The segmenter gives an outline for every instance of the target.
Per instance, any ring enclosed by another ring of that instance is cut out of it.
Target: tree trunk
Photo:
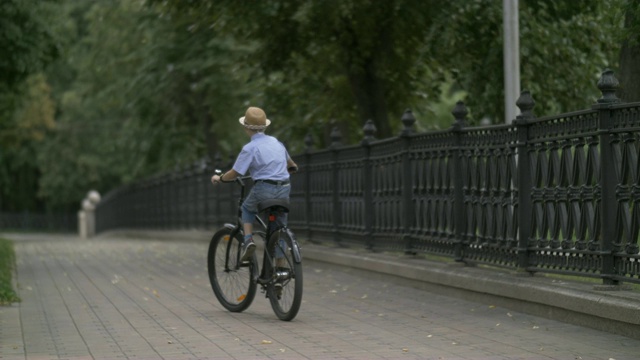
[[[377,138],[385,138],[393,136],[391,127],[389,122],[387,102],[384,92],[385,88],[382,80],[377,77],[371,66],[366,66],[364,73],[357,74],[353,73],[348,74],[349,83],[355,98],[359,114],[363,125],[370,119],[374,122],[377,130],[375,134]]]
[[[620,60],[620,69],[618,79],[620,83],[620,87],[617,95],[625,102],[640,102],[640,37],[629,30],[639,21],[637,10],[640,6],[640,0],[632,0],[625,14],[625,31],[627,31],[627,37],[624,41],[621,48],[619,62]]]
[[[215,134],[211,128],[213,123],[213,119],[209,111],[205,110],[203,116],[203,128],[204,140],[206,147],[207,155],[213,160],[217,151],[218,153],[218,143],[217,138]]]

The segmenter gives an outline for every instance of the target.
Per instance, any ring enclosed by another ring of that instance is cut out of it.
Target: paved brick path
[[[265,298],[260,293],[250,308],[242,314],[229,313],[218,304],[210,288],[206,267],[207,241],[174,241],[136,240],[112,237],[84,240],[71,236],[16,235],[4,234],[16,243],[20,304],[0,308],[0,359],[415,359],[637,359],[640,355],[640,341],[620,336],[514,312],[503,308],[480,304],[427,292],[391,277],[307,260],[304,264],[304,297],[301,311],[293,322],[278,321]]]

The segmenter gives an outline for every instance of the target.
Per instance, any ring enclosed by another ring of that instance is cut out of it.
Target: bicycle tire
[[[292,236],[288,231],[280,230],[272,235],[268,245],[270,254],[275,260],[276,247],[280,247],[284,253],[285,265],[285,270],[280,269],[280,273],[287,273],[285,275],[267,285],[267,294],[274,312],[279,319],[285,321],[289,321],[295,318],[299,310],[302,301],[303,287],[303,274],[301,261],[296,263],[293,252],[294,242]],[[276,272],[279,271],[277,264],[276,265]],[[279,289],[277,284],[283,285]],[[283,250],[281,243],[285,245]]]
[[[214,294],[223,307],[232,312],[241,312],[247,309],[251,304],[255,298],[257,285],[254,280],[257,276],[258,269],[257,262],[257,257],[255,253],[248,265],[242,266],[238,266],[240,246],[242,242],[240,231],[231,239],[231,234],[232,230],[228,228],[224,228],[215,233],[210,242],[207,261],[209,278]],[[229,256],[228,266],[225,265],[225,260]]]

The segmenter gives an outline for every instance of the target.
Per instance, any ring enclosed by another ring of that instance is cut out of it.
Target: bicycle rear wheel
[[[225,228],[215,233],[212,238],[209,246],[208,255],[208,272],[211,285],[214,293],[220,303],[228,310],[232,312],[241,312],[248,308],[251,304],[255,297],[257,285],[253,279],[257,277],[258,268],[257,263],[257,257],[254,252],[253,259],[247,264],[241,265],[239,261],[240,257],[241,234],[239,232],[233,237],[231,237],[231,229]]]
[[[294,242],[291,234],[287,231],[278,231],[272,235],[268,245],[270,255],[274,259],[276,267],[275,272],[277,280],[272,282],[267,285],[267,294],[274,312],[279,319],[285,321],[291,321],[297,314],[301,304],[303,288],[303,275],[301,263],[295,261],[294,252]]]

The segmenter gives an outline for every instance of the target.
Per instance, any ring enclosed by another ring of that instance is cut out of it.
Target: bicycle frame
[[[274,221],[270,219],[266,222],[258,215],[255,217],[265,233],[264,240],[266,246],[269,240],[273,234],[279,231],[286,231],[293,241],[294,243],[293,249],[294,261],[297,263],[301,263],[302,257],[294,235],[286,225],[276,226],[270,226]],[[252,178],[249,176],[235,178],[236,180],[241,186],[241,192],[238,202],[238,206],[236,224],[225,223],[224,226],[232,231],[229,237],[233,238],[239,233],[244,236],[243,224],[241,220],[242,216],[242,211],[241,207],[245,197],[245,192],[246,186],[244,180]],[[264,271],[265,260],[269,261],[270,268],[274,268],[273,258],[272,258],[265,249],[264,253],[262,270]],[[227,255],[225,258],[225,270],[229,272],[229,261],[230,245],[227,249]],[[256,279],[262,286],[271,280],[265,280]],[[236,261],[237,266],[240,267],[240,262]],[[260,276],[265,275],[260,272]]]
[[[254,254],[245,261],[240,262],[244,233],[244,225],[242,221],[242,205],[245,200],[246,189],[244,180],[251,177],[238,177],[233,181],[242,186],[238,200],[236,223],[227,223],[214,234],[210,243],[207,258],[209,277],[213,291],[221,305],[231,312],[241,312],[247,309],[253,301],[258,285],[266,295],[277,317],[284,321],[290,321],[297,315],[302,302],[303,280],[302,258],[301,251],[294,234],[286,225],[286,215],[289,211],[289,203],[282,199],[268,199],[258,204],[258,210],[254,222],[256,229],[253,234],[264,238],[264,244],[262,261]]]

